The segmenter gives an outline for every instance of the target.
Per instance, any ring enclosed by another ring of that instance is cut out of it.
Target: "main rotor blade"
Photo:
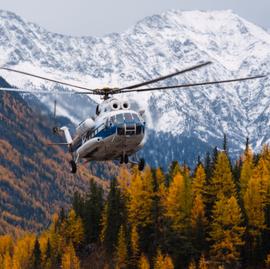
[[[86,87],[76,85],[64,82],[61,81],[48,78],[33,74],[22,71],[17,70],[3,67],[0,68],[0,69],[17,73],[33,77],[40,79],[45,80],[52,82],[57,83],[68,86],[85,90],[92,92],[94,92],[94,89],[90,89]]]
[[[194,83],[177,85],[160,87],[148,88],[135,89],[120,91],[122,92],[117,92],[116,94],[120,93],[137,92],[142,92],[158,90],[163,90],[181,88],[185,88],[192,87],[209,85],[218,84],[223,84],[227,83],[238,82],[256,79],[263,78],[267,76],[265,75],[260,75],[256,76],[241,78],[226,80],[217,81],[207,82]]]
[[[115,90],[115,92],[122,91],[128,89],[132,89],[144,86],[170,78],[174,76],[188,72],[202,67],[208,65],[212,63],[212,62],[209,61],[207,62],[193,66],[189,68],[183,70],[177,71],[173,73],[154,79],[144,82],[140,83],[125,87],[121,88]]]
[[[5,92],[22,93],[39,94],[47,94],[58,95],[56,94],[62,95],[79,94],[85,94],[98,95],[102,95],[99,93],[93,92],[80,92],[62,91],[42,91],[26,90],[15,88],[0,88],[0,92]]]

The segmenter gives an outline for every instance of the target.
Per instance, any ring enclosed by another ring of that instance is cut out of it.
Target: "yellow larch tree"
[[[52,218],[52,223],[49,228],[48,232],[48,236],[50,241],[51,246],[52,258],[53,260],[57,260],[62,253],[61,253],[65,246],[66,242],[65,243],[65,239],[60,233],[60,225],[59,216],[56,214],[54,214]]]
[[[76,255],[75,250],[72,243],[70,242],[68,246],[65,249],[62,257],[61,264],[61,269],[80,269],[80,262],[77,256]]]
[[[253,156],[252,151],[248,148],[247,148],[243,156],[243,162],[240,177],[240,184],[241,194],[242,198],[243,198],[247,189],[248,183],[253,173],[253,167],[254,169],[253,160]]]
[[[13,241],[10,235],[2,235],[4,236],[0,236],[0,257],[1,255],[4,256],[7,252],[10,253],[11,253],[13,249]]]
[[[196,195],[194,200],[193,202],[193,206],[191,212],[191,225],[194,230],[198,229],[200,227],[206,227],[207,223],[208,223],[207,219],[205,215],[205,207],[201,194],[197,194],[199,195]]]
[[[193,259],[189,264],[188,269],[196,269],[196,264]]]
[[[15,247],[14,245],[13,264],[13,268],[20,269],[32,268],[31,267],[31,259],[34,247],[35,240],[35,236],[33,235],[25,235],[25,236],[18,240],[17,241]]]
[[[76,247],[82,243],[84,238],[84,231],[82,221],[80,217],[75,215],[77,214],[75,212],[72,208],[72,210],[70,210],[67,220],[61,225],[63,225],[62,230],[63,228],[63,234],[68,244],[70,240],[71,241],[75,247]]]
[[[177,172],[173,178],[168,190],[167,196],[164,204],[165,210],[165,214],[172,222],[172,227],[176,230],[180,231],[185,229],[189,226],[190,222],[191,201],[191,197],[190,184],[184,177],[180,172]]]
[[[233,181],[233,179],[230,164],[226,153],[224,152],[219,152],[217,157],[217,161],[213,172],[213,176],[211,180],[210,191],[211,197],[211,202],[214,203],[219,196],[222,195],[228,198],[230,198],[232,195],[236,197],[236,188],[235,184]]]
[[[121,193],[126,196],[128,195],[128,189],[130,185],[132,175],[131,177],[131,175],[129,171],[125,166],[121,166],[119,170],[118,177],[117,175],[117,180],[120,190],[121,188]]]
[[[116,268],[118,269],[127,268],[128,263],[127,258],[128,253],[127,250],[127,246],[124,229],[123,226],[121,226],[119,231],[118,240],[116,251]]]
[[[244,205],[248,221],[248,232],[250,235],[254,244],[256,245],[258,243],[255,241],[260,240],[261,232],[266,228],[265,219],[265,193],[262,188],[262,185],[260,184],[261,178],[259,174],[256,169],[255,169],[254,173],[248,184],[248,185],[244,198]]]
[[[193,245],[197,252],[200,253],[202,252],[206,245],[206,233],[208,222],[205,212],[205,207],[201,194],[197,194],[193,202],[193,206],[191,212],[191,221],[192,237]]]
[[[240,257],[240,247],[244,245],[243,236],[245,228],[241,226],[242,222],[242,217],[240,208],[235,197],[233,196],[228,199],[225,196],[221,195],[215,204],[213,210],[213,220],[210,225],[210,238],[212,242],[211,250],[210,251],[212,260],[226,264],[226,263],[231,265],[238,261]]]
[[[154,269],[174,269],[174,266],[172,260],[169,255],[162,255],[161,251],[159,250],[158,249],[156,260],[155,258]]]
[[[192,184],[192,193],[193,197],[197,197],[195,196],[200,195],[203,197],[204,197],[206,190],[206,174],[204,169],[202,165],[203,164],[199,164],[195,172],[194,179],[193,177]]]
[[[131,265],[135,268],[138,263],[139,255],[139,235],[136,226],[132,226],[131,231],[131,236],[130,234],[131,240],[130,238],[131,254]]]
[[[143,255],[140,257],[139,264],[138,268],[141,269],[150,269],[150,265],[148,260],[145,255]]]
[[[164,259],[164,269],[174,269],[174,267],[171,257],[168,255],[166,255]]]
[[[12,269],[12,259],[9,252],[7,251],[4,256],[3,259],[3,264],[2,268],[5,269]]]
[[[136,172],[132,177],[129,189],[128,214],[130,223],[136,226],[145,227],[153,222],[151,215],[152,203],[153,197],[152,174],[150,167],[146,167],[143,173]]]
[[[270,269],[270,254],[268,254],[266,258],[265,263],[267,269]]]
[[[164,200],[166,196],[166,178],[163,172],[160,168],[157,168],[155,171],[155,176],[157,183],[158,187],[158,191],[157,195],[159,196],[160,201],[164,201]]]
[[[202,254],[199,261],[199,265],[198,269],[208,269],[209,267],[205,259],[205,256],[203,255]]]

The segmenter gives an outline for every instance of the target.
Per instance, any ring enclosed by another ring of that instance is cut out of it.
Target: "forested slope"
[[[65,207],[70,204],[70,198],[76,189],[83,190],[88,186],[88,180],[94,177],[86,168],[80,167],[78,175],[72,176],[69,172],[68,161],[70,157],[60,148],[56,146],[48,146],[47,144],[60,139],[54,136],[51,131],[52,123],[48,117],[35,113],[19,95],[0,92],[0,97],[0,233],[10,231],[14,231],[14,227],[30,230],[38,230],[48,224],[52,213],[58,211],[60,207]],[[0,84],[1,87],[8,87],[8,83],[1,79]]]
[[[121,169],[117,179],[111,181],[109,191],[105,196],[102,187],[92,181],[87,192],[82,195],[75,191],[73,199],[73,208],[69,211],[63,211],[53,217],[50,227],[37,236],[32,234],[13,239],[9,236],[0,236],[0,258],[3,264],[16,265],[23,269],[53,269],[57,268],[66,269],[136,268],[141,269],[169,269],[178,268],[183,269],[270,268],[270,258],[269,230],[270,226],[270,147],[265,147],[259,155],[254,155],[247,144],[246,150],[236,163],[231,163],[225,147],[223,152],[214,151],[213,155],[198,163],[196,169],[192,171],[176,162],[172,163],[168,173],[164,174],[161,169],[151,169],[147,167],[143,173],[135,169],[131,170]]]

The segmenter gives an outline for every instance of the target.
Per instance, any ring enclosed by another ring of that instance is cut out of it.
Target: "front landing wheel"
[[[76,174],[77,168],[77,166],[74,160],[72,160],[68,163],[70,163],[70,169],[71,167],[70,172],[70,173],[75,174]]]
[[[143,171],[145,166],[145,161],[142,157],[142,160],[141,158],[138,164],[138,167],[139,171]]]

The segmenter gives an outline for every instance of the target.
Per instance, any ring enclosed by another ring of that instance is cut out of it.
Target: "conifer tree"
[[[188,227],[190,222],[191,200],[191,193],[190,182],[187,182],[183,176],[179,171],[175,175],[169,187],[168,192],[165,203],[166,215],[172,222],[172,225],[175,230],[183,230]]]
[[[206,181],[209,182],[209,181],[212,176],[212,166],[210,154],[211,153],[207,152],[206,155],[204,164],[206,176]]]
[[[135,173],[130,184],[129,193],[128,213],[130,222],[137,227],[146,227],[154,222],[152,218],[151,219],[151,214],[153,199],[152,173],[148,166],[143,173]]]
[[[139,263],[139,267],[137,268],[142,269],[150,269],[150,265],[148,260],[145,255],[142,255],[140,258]]]
[[[205,256],[203,255],[202,254],[199,261],[199,265],[198,269],[208,269],[209,267],[207,264],[206,259],[205,261]]]
[[[195,172],[195,175],[192,182],[192,194],[194,199],[197,195],[200,195],[202,198],[206,196],[207,191],[206,180],[206,174],[204,169],[201,163],[197,168]],[[204,201],[205,203],[205,198]]]
[[[202,198],[200,194],[197,194],[193,202],[193,206],[191,212],[191,223],[193,242],[193,246],[196,250],[198,254],[205,250],[207,244],[206,243],[206,234],[207,226],[208,222],[205,213],[205,207]]]
[[[21,238],[18,240],[17,241],[14,247],[13,260],[13,268],[19,269],[22,268],[31,268],[32,264],[32,257],[34,246],[35,241],[35,237],[32,235],[25,235],[25,236]]]
[[[12,239],[10,235],[4,235],[0,236],[0,257],[1,255],[4,256],[7,252],[10,253],[11,253],[13,249],[13,243]]]
[[[216,165],[219,153],[219,151],[217,147],[216,146],[213,150],[212,157],[212,167],[216,167],[214,166]]]
[[[228,154],[228,150],[227,137],[226,133],[224,133],[223,138],[223,149],[226,154]]]
[[[162,255],[162,254],[160,250],[158,250],[156,260],[155,258],[154,269],[174,269],[174,266],[172,261],[170,257],[171,256],[165,255],[166,256]]]
[[[130,172],[129,171],[125,166],[121,166],[119,170],[118,176],[117,177],[117,181],[119,186],[121,190],[122,195],[127,196],[128,196],[128,189],[130,185],[131,177],[132,177]]]
[[[68,246],[65,249],[62,257],[61,264],[61,269],[80,269],[80,262],[77,256],[76,255],[75,250],[72,243],[70,242]]]
[[[72,206],[77,216],[81,216],[79,217],[83,218],[83,213],[84,203],[83,199],[81,195],[78,191],[76,191],[73,196]]]
[[[119,231],[117,248],[116,251],[116,268],[122,269],[123,268],[127,268],[128,262],[128,255],[127,246],[124,229],[123,226],[121,226]]]
[[[174,177],[168,189],[167,195],[166,199],[164,203],[165,213],[166,219],[168,223],[168,227],[166,233],[166,241],[168,241],[167,246],[165,247],[169,248],[174,257],[177,261],[181,261],[182,265],[186,265],[189,260],[189,256],[194,253],[191,240],[190,221],[192,204],[191,185],[190,179],[187,175],[183,176],[179,171]]]
[[[268,254],[266,258],[265,263],[267,269],[270,269],[270,254]]]
[[[246,252],[247,260],[252,264],[256,264],[260,262],[262,258],[263,254],[262,249],[262,232],[266,229],[265,210],[266,203],[265,202],[265,193],[262,186],[261,181],[262,179],[260,174],[256,167],[254,171],[253,175],[248,184],[247,190],[246,190],[244,198],[244,205],[248,222],[247,231],[247,247]]]
[[[139,257],[139,235],[137,231],[137,227],[136,226],[132,226],[131,233],[131,243],[130,241],[131,249],[131,264],[133,268],[137,268],[138,261]]]
[[[160,250],[158,250],[154,265],[154,269],[163,269],[164,267],[164,261],[163,261],[164,259],[162,254]]]
[[[177,175],[175,174],[181,171],[181,169],[179,163],[177,161],[173,161],[170,166],[169,170],[168,183],[170,183],[175,175]]]
[[[33,264],[32,268],[35,269],[40,269],[41,267],[41,253],[40,246],[38,238],[36,238],[34,246],[32,260],[33,258]]]
[[[9,252],[6,252],[4,256],[3,255],[3,259],[2,268],[5,269],[12,269],[12,259]]]
[[[226,197],[226,198],[230,198],[232,195],[236,197],[237,197],[236,188],[235,184],[233,180],[232,175],[230,164],[227,156],[224,152],[220,152],[219,154],[218,152],[216,164],[213,172],[213,176],[211,180],[210,192],[211,196],[211,203],[212,203],[218,198],[222,195]]]
[[[82,243],[84,239],[84,231],[82,221],[80,217],[75,215],[77,214],[75,212],[72,208],[69,213],[67,219],[62,224],[62,229],[63,235],[66,240],[67,243],[72,242],[75,247],[77,247],[82,244]]]
[[[157,170],[153,170],[153,184],[152,182],[153,188],[152,208],[151,211],[152,216],[151,218],[153,221],[153,228],[152,226],[153,235],[151,239],[152,240],[151,253],[147,254],[154,255],[159,247],[160,249],[162,245],[165,246],[167,242],[165,237],[166,223],[164,213],[165,213],[164,202],[166,200],[167,190],[166,183],[166,179],[164,174],[160,168],[155,169]]]
[[[245,203],[245,207],[248,218],[248,222],[250,227],[249,232],[256,237],[260,235],[261,230],[262,230],[266,228],[265,224],[264,205],[264,201],[260,191],[259,181],[254,178],[252,178],[249,183],[248,186],[244,199]]]
[[[52,248],[50,243],[50,239],[48,237],[46,247],[43,260],[44,268],[45,269],[51,269],[52,267]]]
[[[196,269],[196,262],[195,264],[194,260],[192,260],[189,265],[188,269]]]
[[[245,194],[249,181],[251,178],[253,171],[253,156],[251,150],[248,148],[246,148],[243,158],[243,162],[240,177],[240,181],[241,197],[243,198]]]
[[[166,255],[164,259],[164,269],[174,269],[174,267],[171,257],[168,255]]]
[[[242,220],[241,212],[236,199],[233,195],[228,201],[224,195],[220,195],[213,209],[213,220],[210,226],[211,229],[210,233],[210,237],[212,242],[211,251],[211,258],[215,261],[222,262],[220,263],[233,265],[239,260],[240,256],[240,247],[244,244],[243,237],[244,232],[245,228],[241,226]]]
[[[118,235],[121,224],[123,224],[126,217],[125,214],[125,207],[122,200],[120,191],[117,184],[117,182],[115,179],[110,182],[110,189],[102,216],[102,221],[101,240],[105,246],[108,253],[114,253],[116,245],[117,245]]]
[[[99,187],[97,183],[92,179],[90,182],[89,192],[87,194],[85,202],[83,216],[83,220],[85,235],[86,242],[89,243],[95,242],[98,240],[101,228],[101,218],[104,204],[103,203],[103,191],[101,187]]]

